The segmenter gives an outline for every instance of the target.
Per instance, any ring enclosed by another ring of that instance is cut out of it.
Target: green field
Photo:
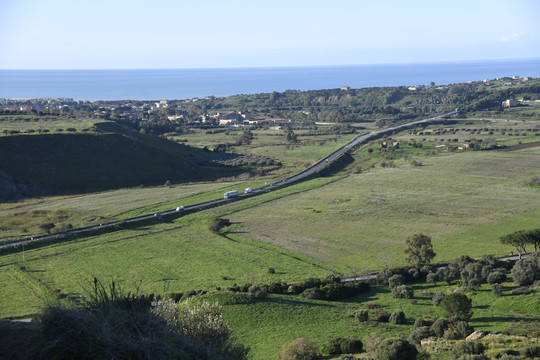
[[[537,228],[540,215],[540,188],[527,186],[525,182],[540,174],[540,146],[510,151],[448,151],[435,147],[442,143],[461,145],[474,139],[506,146],[537,141],[537,124],[492,123],[500,130],[484,130],[485,125],[474,122],[444,126],[431,125],[425,129],[404,132],[372,142],[351,154],[352,162],[325,174],[272,192],[172,220],[104,234],[78,238],[41,247],[19,248],[16,252],[0,254],[0,318],[23,317],[36,313],[47,303],[55,300],[54,293],[66,294],[68,299],[76,299],[95,276],[104,282],[114,281],[125,289],[161,294],[191,290],[211,290],[249,283],[290,282],[333,274],[351,275],[405,264],[403,249],[406,236],[421,232],[432,237],[437,262],[445,262],[466,254],[476,258],[486,254],[505,255],[516,249],[500,244],[499,237],[515,231]],[[254,359],[274,359],[283,343],[302,336],[315,340],[321,347],[333,337],[355,336],[364,340],[374,333],[384,337],[411,332],[413,318],[438,314],[428,297],[417,295],[415,304],[409,301],[390,298],[386,288],[375,287],[370,293],[342,302],[312,301],[289,295],[276,295],[250,304],[225,305],[225,318],[244,342],[253,348]],[[224,191],[254,187],[275,181],[277,173],[267,178],[236,179],[232,181],[178,184],[123,189],[80,195],[37,198],[0,204],[0,242],[41,233],[39,225],[49,221],[61,226],[69,223],[75,227],[160,211],[222,197]],[[529,295],[492,298],[488,287],[472,293],[475,309],[472,325],[489,331],[534,330],[538,317],[538,290]],[[271,132],[262,129],[254,142],[236,150],[273,157],[285,163],[280,175],[297,170],[331,152],[353,137],[349,135],[322,143],[307,138],[294,148],[280,142],[272,144]],[[350,315],[367,301],[377,301],[389,312],[402,307],[410,321],[404,326],[385,324],[360,325]],[[207,226],[215,215],[229,218],[233,224],[221,235],[212,233]],[[379,151],[382,140],[399,142],[400,147],[392,152]],[[432,287],[424,284],[415,284],[417,293]],[[168,149],[169,144],[158,142],[153,148]],[[411,166],[411,158],[421,161],[421,166]],[[447,285],[434,288],[445,292]],[[392,166],[380,166],[392,160]]]
[[[370,292],[339,302],[309,300],[293,295],[271,295],[266,299],[256,300],[252,303],[231,305],[224,306],[225,319],[237,333],[243,342],[251,346],[256,359],[275,359],[284,343],[289,342],[299,337],[304,337],[316,342],[320,349],[336,337],[357,338],[363,341],[365,351],[370,345],[370,340],[404,336],[406,338],[413,328],[414,320],[420,317],[427,319],[434,319],[442,316],[441,308],[433,306],[431,297],[420,294],[425,291],[441,291],[446,293],[455,286],[442,285],[432,286],[425,284],[414,284],[415,301],[392,298],[387,287],[375,286]],[[494,298],[488,285],[483,285],[478,291],[465,293],[473,300],[473,317],[469,323],[476,329],[493,332],[505,332],[511,334],[527,335],[534,337],[539,335],[538,330],[540,312],[537,307],[540,297],[538,290],[531,294],[523,296],[511,296],[509,290],[501,297]],[[407,323],[402,325],[377,322],[375,312],[380,311],[390,313],[401,308],[407,317]],[[366,309],[366,303],[377,303],[380,307],[376,310],[370,310],[370,322],[359,323],[353,316],[355,310]],[[503,285],[508,289],[515,288],[515,284],[508,282]],[[447,358],[448,354],[441,354],[442,358]]]
[[[64,116],[48,116],[26,115],[0,115],[0,127],[2,130],[0,136],[8,135],[6,134],[17,132],[24,134],[54,133],[77,132],[85,131],[86,132],[91,132],[95,131],[94,126],[97,123],[105,121],[100,119],[78,118],[71,118]]]

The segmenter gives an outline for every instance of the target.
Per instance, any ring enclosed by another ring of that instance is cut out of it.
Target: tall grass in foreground
[[[133,293],[125,293],[112,282],[107,288],[95,278],[93,286],[82,301],[80,307],[70,308],[56,306],[47,308],[41,316],[42,334],[41,344],[35,351],[37,356],[41,358],[82,359],[243,359],[248,351],[242,346],[225,346],[233,343],[229,339],[229,333],[224,333],[224,341],[218,346],[214,343],[206,343],[200,340],[207,338],[203,321],[195,321],[203,318],[210,322],[222,321],[219,308],[209,313],[205,309],[201,311],[196,308],[189,308],[188,314],[206,314],[198,319],[180,316],[180,308],[168,304],[168,312],[152,311],[152,297]],[[185,320],[181,329],[171,326],[170,317]],[[210,338],[215,339],[216,332]],[[162,315],[170,315],[166,319]],[[158,305],[159,310],[164,305]]]

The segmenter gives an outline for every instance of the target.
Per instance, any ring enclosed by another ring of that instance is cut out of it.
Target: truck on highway
[[[236,190],[232,190],[234,191],[231,191],[224,193],[224,199],[230,199],[238,196],[238,191]]]

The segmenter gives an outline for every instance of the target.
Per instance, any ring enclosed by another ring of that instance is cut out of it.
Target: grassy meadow
[[[506,255],[515,249],[500,244],[499,237],[515,231],[537,228],[540,215],[540,188],[525,185],[526,181],[540,174],[540,146],[511,151],[447,151],[436,146],[447,143],[461,145],[473,140],[510,146],[539,140],[537,124],[498,122],[489,124],[498,130],[486,129],[487,125],[472,121],[448,126],[432,125],[420,130],[408,130],[385,140],[400,142],[400,148],[390,152],[380,151],[380,140],[373,141],[351,154],[353,162],[325,175],[254,197],[164,222],[25,249],[10,253],[0,253],[0,318],[24,317],[36,313],[47,303],[74,301],[96,276],[104,283],[113,281],[124,289],[159,294],[192,290],[212,290],[248,283],[291,282],[334,274],[350,275],[405,264],[404,238],[418,232],[431,236],[436,255],[435,262],[445,262],[465,254],[475,258],[485,254]],[[368,293],[340,302],[314,301],[290,295],[270,295],[267,299],[224,303],[224,317],[242,341],[252,347],[253,359],[274,359],[284,343],[303,335],[323,346],[333,337],[359,337],[368,346],[374,346],[380,338],[409,333],[417,316],[437,317],[440,311],[422,291],[447,291],[456,285],[413,284],[416,295],[414,301],[391,298],[386,287],[375,287]],[[39,225],[46,222],[79,226],[155,212],[223,197],[224,191],[261,186],[318,160],[351,139],[353,135],[300,137],[302,143],[291,147],[269,130],[256,130],[253,144],[236,147],[235,151],[269,156],[283,162],[284,168],[266,178],[122,189],[82,195],[45,197],[0,204],[0,242],[41,233]],[[538,336],[538,287],[529,295],[510,296],[509,290],[516,286],[509,280],[505,285],[505,295],[494,299],[488,286],[466,294],[473,299],[474,316],[470,324],[479,329]],[[408,320],[406,326],[370,321],[360,325],[352,315],[355,310],[365,308],[366,302],[377,302],[387,312],[403,308]],[[202,133],[186,134],[188,145],[206,146],[226,140],[231,135]],[[233,224],[221,234],[214,234],[207,227],[216,215],[230,219]],[[411,159],[420,160],[421,166],[411,166]],[[391,160],[392,166],[381,166]]]

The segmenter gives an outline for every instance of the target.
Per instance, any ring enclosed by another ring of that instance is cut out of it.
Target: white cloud
[[[510,35],[504,36],[500,39],[500,42],[508,42],[513,41],[525,35],[525,33],[523,32],[519,33],[515,33]]]

